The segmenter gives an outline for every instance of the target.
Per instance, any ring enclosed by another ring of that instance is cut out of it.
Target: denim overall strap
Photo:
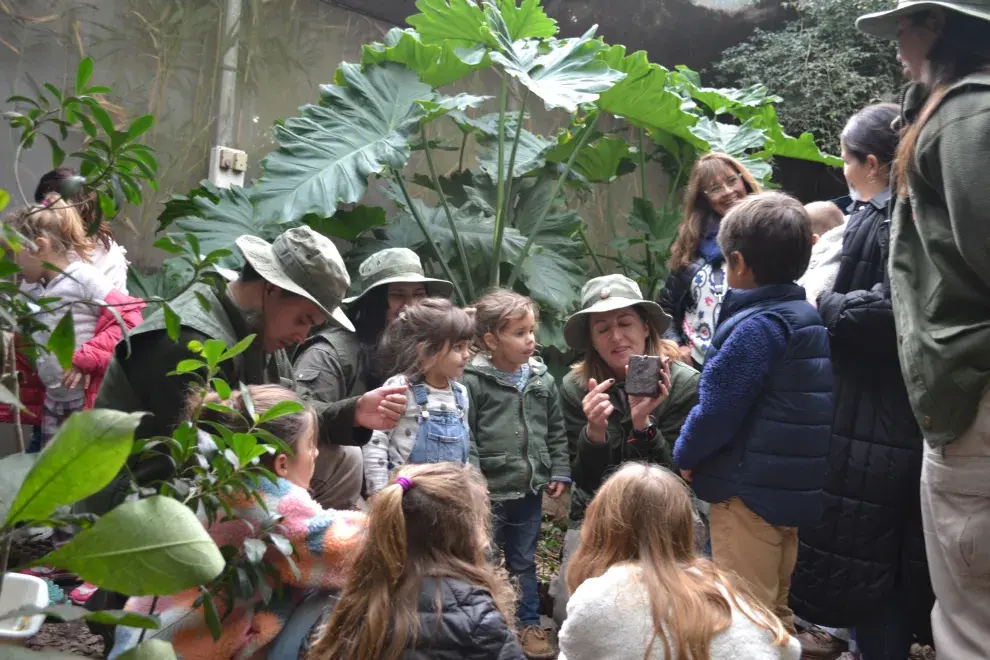
[[[435,404],[431,410],[427,408],[429,391],[424,383],[413,385],[413,392],[419,409],[417,439],[406,463],[428,463],[449,462],[466,463],[468,455],[469,436],[465,418],[463,393],[451,382],[451,388],[456,404],[456,410],[438,410]]]

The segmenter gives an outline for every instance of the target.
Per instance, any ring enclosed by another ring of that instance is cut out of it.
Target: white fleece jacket
[[[641,582],[639,568],[633,565],[616,565],[597,578],[586,580],[568,600],[567,617],[559,633],[560,651],[559,660],[641,660],[653,635],[653,625],[647,593]],[[800,643],[792,636],[785,647],[772,647],[770,633],[754,623],[740,611],[734,607],[730,627],[714,637],[709,647],[711,660],[799,660],[801,653]],[[651,660],[666,660],[662,643],[658,640],[651,652]]]
[[[846,222],[826,232],[813,247],[808,269],[796,283],[805,288],[807,300],[817,308],[818,297],[823,293],[832,291],[834,287],[841,261],[844,231],[846,226]]]

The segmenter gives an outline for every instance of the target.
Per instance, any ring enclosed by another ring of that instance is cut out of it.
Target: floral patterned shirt
[[[683,324],[683,330],[689,341],[692,357],[698,364],[703,364],[715,330],[721,308],[722,300],[726,287],[724,262],[720,260],[716,266],[709,262],[699,269],[691,283],[690,295],[693,302],[686,309]]]

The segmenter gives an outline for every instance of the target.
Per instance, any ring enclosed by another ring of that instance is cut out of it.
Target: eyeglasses
[[[703,190],[704,193],[710,198],[720,195],[724,191],[731,191],[742,179],[741,175],[737,174],[734,174],[727,177],[722,183],[718,183]]]

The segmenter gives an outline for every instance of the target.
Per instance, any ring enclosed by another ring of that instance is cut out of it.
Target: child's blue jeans
[[[540,625],[538,584],[536,574],[535,556],[542,523],[542,494],[530,494],[523,498],[493,503],[493,513],[495,541],[503,551],[510,576],[518,580],[521,594],[517,606],[517,617],[520,628]]]

